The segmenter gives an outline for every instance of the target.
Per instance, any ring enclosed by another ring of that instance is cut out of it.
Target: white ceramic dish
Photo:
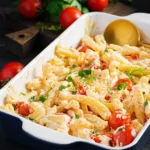
[[[4,97],[5,97],[8,90],[9,86],[11,86],[19,93],[25,91],[25,84],[33,78],[37,76],[41,73],[41,65],[50,59],[54,56],[54,51],[55,47],[57,44],[61,44],[65,46],[71,46],[76,47],[83,36],[85,32],[94,35],[103,33],[107,25],[112,21],[121,18],[127,19],[133,22],[138,25],[142,31],[146,34],[147,38],[147,40],[150,39],[150,15],[146,14],[138,13],[134,14],[124,17],[120,17],[104,13],[92,13],[84,15],[81,18],[72,25],[44,50],[32,61],[13,79],[4,87],[0,90],[0,105],[2,105],[4,101]],[[137,143],[144,133],[149,126],[150,125],[150,121],[149,119],[142,130],[131,144],[127,146],[116,148],[118,147],[112,148],[104,145],[98,144],[82,139],[63,134],[42,126],[32,122],[19,116],[0,110],[0,115],[4,114],[3,115],[3,117],[12,116],[19,118],[22,122],[22,130],[36,138],[52,143],[59,144],[69,144],[81,141],[85,143],[89,143],[93,145],[96,145],[104,149],[119,150],[127,149],[132,147]]]

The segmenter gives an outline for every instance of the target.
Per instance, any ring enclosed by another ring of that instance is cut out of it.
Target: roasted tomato
[[[78,93],[81,95],[86,95],[86,91],[84,87],[84,86],[79,85],[78,89]]]
[[[85,53],[87,49],[92,49],[87,45],[85,44],[83,45],[78,48],[79,53],[80,52],[84,52]]]
[[[17,104],[16,109],[18,111],[18,115],[19,114],[23,116],[27,116],[32,113],[32,110],[30,105],[23,102],[21,102]]]
[[[126,60],[127,58],[130,62],[130,60],[134,60],[139,59],[139,54],[133,54],[129,56],[126,56]]]
[[[126,86],[121,85],[123,86],[120,86],[121,89],[120,90],[123,88],[126,88],[127,86],[127,90],[130,91],[132,90],[133,83],[130,79],[126,78],[122,78],[124,79],[119,79],[115,85],[114,88],[117,88],[121,83],[125,84],[123,83],[127,83]]]
[[[110,127],[114,128],[112,129],[117,129],[119,127],[130,123],[131,121],[130,114],[123,109],[124,110],[115,110],[109,118],[108,122]]]
[[[137,134],[137,130],[131,125],[125,125],[125,127],[121,127],[114,135],[113,138],[114,146],[117,146],[115,145],[120,146],[125,146],[129,144],[133,141]]]

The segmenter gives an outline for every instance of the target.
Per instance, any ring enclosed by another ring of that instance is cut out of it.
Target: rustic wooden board
[[[16,12],[11,12],[10,14],[9,10],[7,13],[8,27],[10,31],[15,31],[24,29],[32,26],[38,24],[36,23],[40,21],[38,20],[33,20],[35,21],[28,20],[19,15],[19,13],[15,11]],[[128,6],[122,3],[118,3],[116,4],[110,4],[103,12],[109,13],[111,14],[123,16],[128,15],[136,11],[135,9]],[[38,41],[43,48],[47,46],[50,43],[58,36],[60,35],[60,32],[54,32],[46,31],[42,31],[44,32],[40,32],[39,36]]]

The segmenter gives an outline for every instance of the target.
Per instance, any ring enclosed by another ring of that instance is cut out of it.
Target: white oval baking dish
[[[33,78],[37,76],[41,73],[41,68],[42,64],[46,62],[54,56],[54,50],[56,45],[59,44],[66,46],[70,46],[75,47],[79,44],[80,39],[82,38],[85,33],[85,32],[91,35],[94,35],[103,33],[107,25],[112,21],[121,18],[127,19],[135,23],[144,32],[147,37],[148,38],[144,40],[146,40],[150,39],[150,15],[148,14],[140,13],[136,13],[125,17],[121,17],[108,14],[104,13],[97,12],[93,13],[85,14],[66,30],[54,41],[48,46],[34,59],[15,77],[5,86],[0,90],[0,104],[1,106],[4,102],[4,97],[5,97],[9,87],[12,86],[15,90],[15,91],[19,93],[23,91],[25,91],[25,84]],[[98,146],[100,149],[115,150],[120,150],[132,148],[135,144],[136,145],[139,140],[148,128],[150,124],[150,120],[149,119],[142,130],[131,144],[124,147],[110,147],[82,139],[74,137],[61,133],[55,131],[37,124],[17,115],[11,114],[7,112],[0,110],[0,120],[1,122],[5,121],[5,117],[7,121],[7,118],[14,117],[20,119],[22,123],[22,130],[34,137],[43,141],[49,142],[54,144],[63,145],[67,145],[78,142],[81,142],[90,144],[94,146]]]

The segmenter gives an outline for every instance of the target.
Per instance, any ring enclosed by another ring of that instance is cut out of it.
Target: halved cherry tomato
[[[105,97],[106,100],[110,100],[111,96],[107,95]]]
[[[23,102],[21,102],[17,104],[16,108],[18,112],[18,114],[22,115],[23,116],[27,116],[32,113],[32,110],[30,105]]]
[[[79,85],[78,89],[78,93],[81,95],[86,95],[86,91],[83,86]]]
[[[97,143],[101,143],[101,141],[98,136],[94,135],[92,135],[91,138],[92,139]]]
[[[100,67],[102,70],[107,69],[107,64],[104,60],[100,60],[101,64],[101,67]]]
[[[24,65],[18,62],[11,62],[7,64],[2,68],[0,76],[0,80],[2,83],[7,80],[12,78],[24,68]]]
[[[115,110],[109,118],[108,122],[110,127],[114,128],[112,129],[117,129],[119,127],[123,125],[129,124],[131,121],[130,114],[124,110]]]
[[[128,91],[131,91],[132,89],[133,83],[130,79],[126,78],[122,78],[124,79],[119,79],[115,85],[114,88],[117,88],[120,83],[122,82],[123,83],[127,82],[128,83],[127,88]]]
[[[60,23],[63,28],[67,28],[81,16],[82,14],[79,9],[78,9],[75,7],[68,7],[64,9],[61,13],[59,19]]]
[[[139,59],[139,54],[131,54],[133,55],[126,56],[126,60],[127,58],[130,62],[130,60],[134,60]]]
[[[124,129],[121,130],[114,134],[113,138],[114,146],[117,146],[115,145],[120,146],[125,146],[129,144],[133,141],[137,134],[137,132],[136,128],[135,128],[131,125],[126,125]]]
[[[85,44],[83,45],[78,48],[79,53],[80,52],[84,52],[85,53],[87,49],[92,49],[87,45]]]

